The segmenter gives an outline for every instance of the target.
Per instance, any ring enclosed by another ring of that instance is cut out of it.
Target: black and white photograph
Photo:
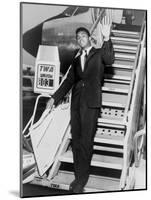
[[[147,190],[147,150],[146,121],[147,111],[146,106],[147,44],[147,9],[124,8],[108,7],[101,7],[82,5],[72,5],[20,2],[20,9],[20,197],[33,197],[86,194],[91,193],[105,193],[143,190]]]

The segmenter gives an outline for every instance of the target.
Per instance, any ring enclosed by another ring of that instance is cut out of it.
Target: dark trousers
[[[89,176],[90,165],[93,151],[93,146],[94,138],[96,131],[97,121],[99,113],[100,108],[89,108],[86,103],[83,97],[82,99],[80,94],[77,102],[76,107],[71,109],[71,124],[72,144],[73,157],[74,165],[74,169],[75,177],[78,181],[83,186],[87,183]]]

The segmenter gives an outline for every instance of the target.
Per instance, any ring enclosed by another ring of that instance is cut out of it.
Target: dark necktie
[[[84,62],[84,66],[86,61],[86,60],[88,56],[87,53],[86,49],[85,51]]]

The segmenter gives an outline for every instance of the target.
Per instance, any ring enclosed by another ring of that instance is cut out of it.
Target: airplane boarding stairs
[[[90,176],[87,184],[85,187],[85,192],[110,191],[133,189],[135,180],[134,176],[135,172],[135,167],[133,162],[134,148],[134,136],[138,129],[138,125],[141,103],[141,99],[143,94],[143,90],[145,73],[145,52],[144,47],[146,31],[144,22],[139,32],[118,30],[112,30],[111,37],[115,53],[115,62],[110,66],[106,66],[104,78],[104,83],[102,89],[102,106],[98,120],[97,129],[94,141],[94,146],[93,155],[91,163]],[[70,126],[69,119],[67,119],[64,131],[56,152],[55,153],[55,157],[48,171],[41,176],[39,175],[38,170],[35,170],[34,177],[30,183],[32,184],[45,186],[57,189],[69,190],[69,186],[74,178],[73,167],[73,158],[71,146],[72,138],[70,132]],[[62,112],[69,109],[70,105],[66,108],[62,108]],[[62,115],[61,123],[64,123],[64,115]],[[61,104],[59,110],[62,106]]]

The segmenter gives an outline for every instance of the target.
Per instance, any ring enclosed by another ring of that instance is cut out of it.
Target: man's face
[[[78,43],[80,47],[84,49],[90,46],[90,42],[89,37],[87,33],[83,31],[82,31],[78,32],[78,34],[76,36],[77,43]]]

